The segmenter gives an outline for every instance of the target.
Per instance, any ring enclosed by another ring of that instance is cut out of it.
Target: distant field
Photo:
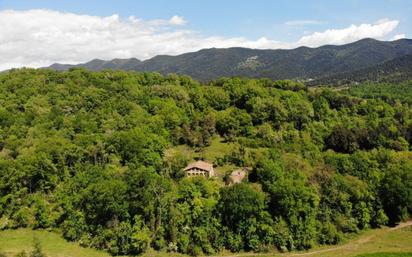
[[[233,254],[227,252],[222,254],[222,256],[231,257],[264,256],[303,256],[324,257],[328,256],[351,257],[412,257],[412,229],[410,225],[399,229],[387,228],[366,231],[357,237],[338,246],[324,247],[317,248],[306,252],[296,252],[281,254],[249,254],[245,253]],[[56,232],[40,231],[33,231],[29,229],[19,229],[17,230],[8,230],[0,232],[0,250],[6,253],[6,256],[13,256],[17,253],[23,250],[30,252],[32,248],[33,236],[37,237],[40,241],[44,252],[50,257],[109,257],[110,255],[103,251],[79,247],[76,243],[71,243],[64,240]],[[147,257],[184,256],[179,254],[175,254],[160,252],[150,251],[142,256]],[[408,225],[412,224],[410,221]]]
[[[365,254],[359,255],[356,257],[412,257],[412,253],[374,253],[370,254]]]
[[[202,159],[211,163],[216,163],[219,158],[223,158],[228,155],[229,155],[239,146],[234,143],[230,142],[224,142],[224,138],[218,136],[214,138],[209,146],[205,147],[200,151],[194,148],[192,148],[186,145],[182,145],[176,146],[172,148],[167,149],[165,153],[166,158],[174,158],[175,154],[183,155],[190,161],[197,159]],[[227,174],[241,167],[237,167],[232,164],[223,164],[219,165],[215,165],[216,176],[221,179]],[[254,149],[255,152],[261,151],[265,151],[265,148],[261,148],[257,150]],[[253,151],[249,148],[245,147],[245,151],[248,152]]]

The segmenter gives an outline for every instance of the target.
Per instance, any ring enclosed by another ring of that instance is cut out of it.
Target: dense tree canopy
[[[367,95],[361,88],[341,92],[324,88],[309,89],[297,82],[260,79],[222,78],[205,85],[185,76],[115,71],[92,72],[76,68],[66,72],[46,70],[19,69],[0,74],[0,229],[30,227],[34,229],[59,228],[66,239],[88,246],[105,249],[114,255],[139,254],[150,248],[165,251],[175,251],[192,255],[216,253],[225,248],[234,251],[265,251],[275,248],[282,250],[307,249],[317,244],[336,244],[348,233],[354,233],[366,228],[395,224],[412,215],[412,109],[406,95],[397,101],[389,85],[379,87],[384,96],[376,92]],[[226,155],[209,159],[217,166],[248,167],[249,178],[240,184],[225,187],[221,172],[217,178],[184,178],[182,168],[191,160],[177,149],[182,145],[201,153],[216,140],[228,147]],[[175,149],[172,155],[165,155],[169,149]]]

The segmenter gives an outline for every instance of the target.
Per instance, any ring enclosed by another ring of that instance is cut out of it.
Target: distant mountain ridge
[[[163,74],[174,73],[182,75],[188,75],[198,80],[205,81],[216,79],[223,76],[228,77],[237,76],[257,78],[309,80],[346,72],[352,72],[377,65],[412,53],[412,39],[402,39],[394,41],[380,41],[372,39],[363,39],[353,43],[342,45],[327,45],[316,48],[303,47],[287,50],[266,50],[242,48],[237,47],[222,49],[212,48],[175,56],[161,55],[142,61],[135,58],[127,59],[115,59],[108,61],[96,59],[86,63],[76,65],[54,64],[49,67],[58,70],[66,70],[73,67],[84,67],[91,70],[113,69],[118,70],[155,71]]]
[[[403,56],[387,61],[383,63],[353,71],[334,74],[327,76],[322,77],[308,82],[307,85],[345,85],[357,83],[361,83],[366,81],[377,82],[382,82],[397,83],[408,80],[412,80],[412,53],[407,55]]]
[[[131,58],[129,59],[115,59],[108,61],[97,59],[95,59],[86,63],[82,64],[73,65],[67,64],[62,64],[56,63],[48,67],[58,70],[68,70],[69,68],[76,67],[84,67],[91,70],[115,69],[122,70],[130,70],[141,63],[141,61],[135,58]]]

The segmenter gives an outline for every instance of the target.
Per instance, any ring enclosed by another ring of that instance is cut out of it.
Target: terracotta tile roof
[[[213,170],[213,165],[209,163],[202,161],[197,161],[189,164],[184,170],[185,171],[195,168],[196,168],[207,171],[209,172]]]

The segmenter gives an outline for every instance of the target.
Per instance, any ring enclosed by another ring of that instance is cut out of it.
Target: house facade
[[[184,170],[186,176],[189,177],[197,176],[201,176],[209,178],[215,176],[214,170],[213,168],[213,164],[208,163],[203,161],[195,161],[197,162],[190,163]]]

